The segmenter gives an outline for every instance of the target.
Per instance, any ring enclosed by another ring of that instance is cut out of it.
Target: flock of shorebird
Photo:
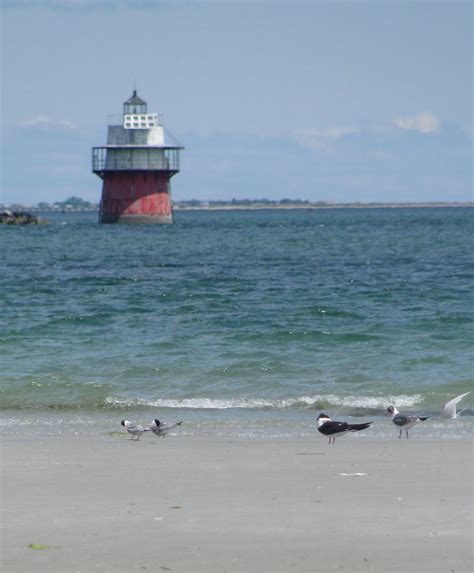
[[[164,438],[168,432],[172,429],[181,425],[182,421],[173,424],[169,424],[162,422],[158,419],[154,419],[151,423],[148,428],[144,428],[142,425],[136,424],[127,420],[122,420],[120,425],[124,426],[128,433],[131,434],[132,441],[136,437],[138,441],[141,435],[145,432],[150,431],[156,435],[160,437]]]
[[[345,422],[334,421],[327,415],[322,413],[317,417],[318,431],[329,438],[329,444],[334,444],[336,437],[345,435],[349,433],[364,430],[370,427],[373,422],[353,424]],[[399,430],[399,438],[401,439],[404,430],[407,438],[409,437],[408,431],[417,423],[426,421],[431,416],[425,416],[407,415],[401,414],[395,406],[391,405],[387,407],[388,414],[392,416],[392,421]],[[456,405],[471,392],[467,392],[454,398],[446,403],[443,408],[443,411],[452,418],[458,417],[462,411],[457,412]]]
[[[357,423],[356,424],[332,420],[328,415],[321,413],[317,419],[318,431],[323,435],[329,437],[329,444],[334,444],[337,437],[343,436],[349,433],[364,430],[370,427],[373,422]],[[172,424],[164,423],[157,419],[154,419],[147,429],[142,426],[126,420],[122,420],[121,424],[131,436],[132,441],[136,436],[137,441],[144,432],[150,431],[163,439],[170,430],[181,425],[182,421]],[[395,406],[391,405],[387,407],[387,411],[392,417],[392,421],[399,430],[400,440],[404,430],[407,438],[409,437],[408,430],[419,422],[425,421],[431,416],[402,415]],[[466,396],[472,392],[467,392],[452,399],[444,405],[443,411],[452,418],[456,418],[461,414],[462,410],[458,412],[456,408],[457,404]]]

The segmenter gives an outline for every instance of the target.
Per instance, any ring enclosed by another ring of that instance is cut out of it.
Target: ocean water
[[[375,421],[370,437],[398,435],[384,409],[393,403],[403,412],[430,415],[431,419],[412,430],[418,437],[471,436],[474,424],[474,394],[463,399],[463,413],[456,421],[441,415],[444,402],[473,388],[473,208],[398,208],[386,209],[281,210],[176,212],[174,226],[98,225],[95,213],[45,214],[47,227],[1,227],[0,291],[1,313],[0,429],[6,435],[35,434],[104,433],[120,431],[123,418],[145,423],[156,417],[168,421],[185,420],[177,435],[266,436],[316,435],[315,419],[322,410],[336,419]]]

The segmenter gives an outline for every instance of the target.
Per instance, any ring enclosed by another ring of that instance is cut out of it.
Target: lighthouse
[[[179,172],[180,145],[170,144],[166,141],[162,118],[156,113],[147,113],[147,103],[138,96],[135,89],[132,96],[123,105],[123,114],[119,120],[110,120],[108,127],[107,146],[92,148],[92,171],[101,178],[103,182],[99,216],[99,223],[172,223],[173,219],[170,186],[170,178]]]

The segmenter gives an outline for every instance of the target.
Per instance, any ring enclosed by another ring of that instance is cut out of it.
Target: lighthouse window
[[[124,114],[124,127],[130,129],[136,128],[141,129],[146,129],[158,126],[159,123],[157,114]]]

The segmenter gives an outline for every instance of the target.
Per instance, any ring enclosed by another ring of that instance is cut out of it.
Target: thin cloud
[[[23,128],[35,128],[58,129],[75,129],[77,126],[70,121],[66,120],[57,120],[50,118],[46,116],[37,116],[37,117],[21,121],[18,125]]]
[[[327,139],[337,139],[349,135],[359,133],[359,129],[348,127],[331,127],[333,128],[319,129],[314,129],[310,128],[306,129],[295,130],[294,134],[298,137],[320,138]]]
[[[16,9],[25,8],[43,8],[60,11],[114,11],[121,8],[132,10],[151,10],[160,9],[171,4],[171,0],[3,0],[2,8]]]
[[[351,127],[331,127],[326,129],[308,128],[295,130],[293,133],[294,138],[303,146],[319,149],[324,149],[328,147],[328,143],[351,135],[355,135],[360,133],[359,129]]]
[[[53,0],[49,3],[53,6],[63,7],[88,7],[98,3],[93,0]]]
[[[439,130],[440,123],[439,119],[431,112],[424,112],[415,116],[398,118],[394,120],[395,126],[401,129],[415,131],[426,134],[432,134]]]
[[[4,0],[3,7],[8,8],[50,8],[54,9],[58,8],[62,9],[77,8],[88,8],[103,4],[104,3],[97,0]]]

